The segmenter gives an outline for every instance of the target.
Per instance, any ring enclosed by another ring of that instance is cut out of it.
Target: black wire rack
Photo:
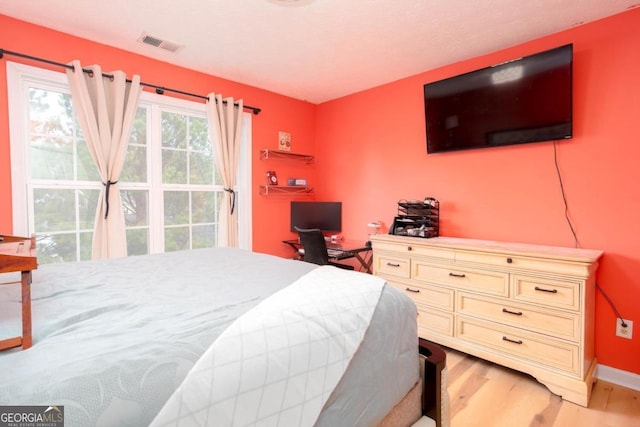
[[[393,224],[390,228],[389,234],[407,236],[427,238],[436,237],[439,235],[439,201],[431,197],[427,197],[423,200],[411,200],[401,199],[398,203],[398,214],[394,219]]]

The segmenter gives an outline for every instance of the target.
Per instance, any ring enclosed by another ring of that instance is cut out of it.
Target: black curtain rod
[[[53,61],[15,52],[9,51],[4,49],[0,49],[0,60],[4,54],[15,56],[27,59],[45,63],[69,69],[74,69],[73,65],[66,64]],[[153,88],[157,94],[161,95],[166,92],[170,92],[202,99],[209,101],[209,97],[175,89],[164,87],[143,82],[139,82],[141,86]],[[252,111],[254,115],[258,115],[261,112],[260,108],[247,105],[243,105],[243,108]],[[103,73],[102,77],[113,78],[113,75]],[[94,73],[91,70],[83,69],[83,72],[90,74]],[[223,100],[223,105],[228,102]],[[127,82],[131,82],[131,80],[127,78]],[[237,107],[239,104],[233,104]]]

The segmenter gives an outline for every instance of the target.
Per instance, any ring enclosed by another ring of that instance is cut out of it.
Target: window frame
[[[6,66],[8,101],[10,146],[13,234],[26,236],[31,235],[34,229],[34,220],[33,201],[29,200],[30,170],[27,139],[29,123],[28,119],[29,105],[26,95],[31,85],[44,86],[59,91],[71,93],[65,73],[7,61]],[[147,143],[147,183],[123,183],[122,190],[147,190],[149,195],[149,253],[162,252],[164,231],[163,206],[163,198],[157,194],[152,198],[152,192],[161,193],[169,186],[161,183],[162,146],[151,139]],[[251,190],[252,117],[250,113],[242,112],[242,128],[240,162],[236,185],[238,213],[239,241],[240,248],[252,250],[252,203]],[[142,91],[139,106],[145,106],[150,109],[188,111],[204,115],[207,106],[203,103]],[[152,126],[158,125],[147,120],[148,136]],[[198,191],[197,185],[191,185],[190,191]],[[161,167],[154,167],[157,163]]]

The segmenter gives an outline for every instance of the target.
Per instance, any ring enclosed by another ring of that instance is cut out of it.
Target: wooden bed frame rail
[[[424,357],[424,370],[422,402],[422,414],[436,421],[436,427],[443,427],[442,403],[444,398],[443,393],[443,385],[442,372],[446,365],[446,354],[442,348],[436,344],[419,337],[419,349],[420,355]]]

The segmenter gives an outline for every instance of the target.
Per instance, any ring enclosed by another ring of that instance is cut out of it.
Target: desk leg
[[[283,241],[283,243],[284,243],[291,247],[294,252],[294,254],[293,259],[298,260],[303,260],[303,256],[301,255],[299,250],[301,246],[298,244],[288,241]]]
[[[355,252],[354,255],[356,257],[366,273],[372,274],[372,257],[369,257],[369,259],[365,259],[368,257],[362,257],[361,252]],[[368,251],[364,253],[370,253],[370,251]]]
[[[31,271],[23,271],[21,275],[22,310],[22,346],[23,350],[31,347],[32,343],[31,305],[31,294],[30,290],[31,280]]]

